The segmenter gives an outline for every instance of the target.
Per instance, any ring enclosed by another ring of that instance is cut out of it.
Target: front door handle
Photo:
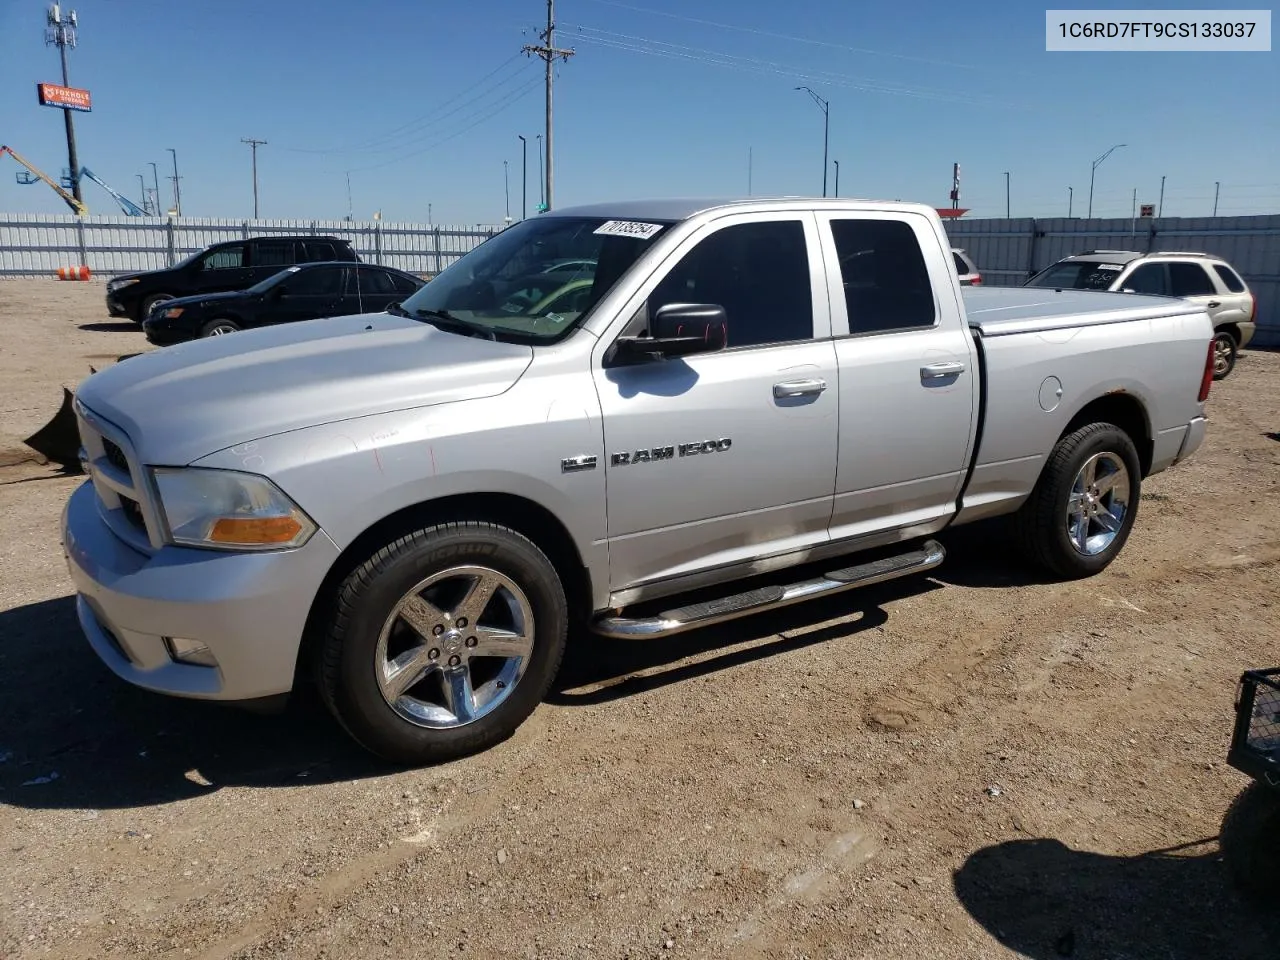
[[[797,380],[778,383],[773,386],[773,394],[776,399],[821,394],[827,387],[826,381],[818,378]]]
[[[923,366],[920,370],[921,380],[944,378],[957,375],[964,372],[965,364],[961,362],[941,362]]]
[[[1207,307],[1210,308],[1216,308],[1222,305],[1219,301],[1214,300],[1208,302]]]

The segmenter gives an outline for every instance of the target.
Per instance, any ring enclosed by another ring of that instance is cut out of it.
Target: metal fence
[[[945,221],[952,244],[963,249],[974,259],[986,283],[997,285],[1015,285],[1062,257],[1094,249],[1126,250],[1148,252],[1180,250],[1209,253],[1223,257],[1241,273],[1258,300],[1257,319],[1259,326],[1254,343],[1263,346],[1280,346],[1280,215],[1205,218],[1115,219],[990,219]]]
[[[422,275],[433,275],[503,228],[495,225],[454,226],[376,221],[266,220],[14,214],[0,214],[0,276],[50,276],[60,267],[87,265],[94,274],[107,276],[166,267],[214,243],[256,236],[283,235],[331,235],[348,239],[362,259]]]

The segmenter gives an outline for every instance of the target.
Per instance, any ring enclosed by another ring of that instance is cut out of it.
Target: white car
[[[1222,258],[1205,253],[1161,251],[1145,254],[1133,251],[1095,250],[1061,259],[1032,277],[1023,285],[1063,289],[1086,289],[1179,297],[1204,305],[1213,323],[1215,332],[1214,380],[1222,380],[1232,371],[1239,350],[1249,343],[1256,329],[1256,298],[1237,271]]]

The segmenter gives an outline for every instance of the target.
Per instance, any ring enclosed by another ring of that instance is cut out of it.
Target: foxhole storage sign
[[[91,111],[91,99],[90,92],[86,89],[76,88],[50,83],[37,83],[38,97],[41,105],[78,110],[87,112]]]

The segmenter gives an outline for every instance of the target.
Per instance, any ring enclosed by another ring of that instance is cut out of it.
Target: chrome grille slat
[[[142,480],[144,475],[132,454],[132,445],[122,431],[109,424],[77,402],[76,413],[82,446],[88,461],[101,515],[108,526],[122,541],[142,553],[153,553],[161,544],[159,525],[149,491]]]

